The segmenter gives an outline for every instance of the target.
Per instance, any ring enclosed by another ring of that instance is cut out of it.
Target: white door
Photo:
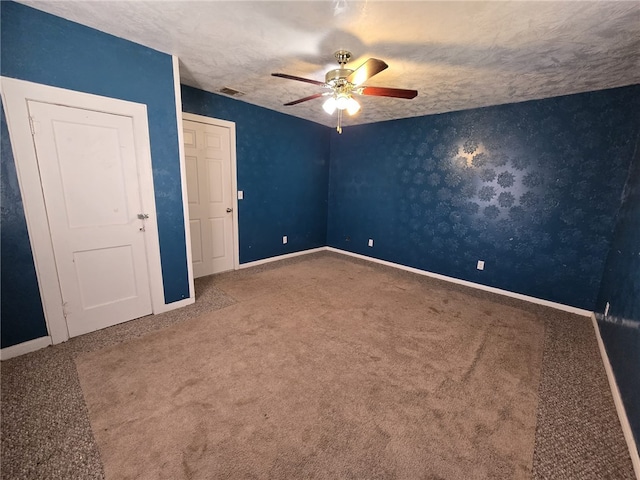
[[[183,124],[188,197],[193,269],[195,278],[234,269],[233,225],[234,218],[232,212],[233,205],[232,186],[231,145],[229,128],[197,122],[185,120]]]
[[[152,312],[144,233],[144,220],[137,218],[142,212],[132,117],[44,103],[29,101],[28,106],[34,129],[34,141],[66,320],[70,336],[75,336],[143,316]]]

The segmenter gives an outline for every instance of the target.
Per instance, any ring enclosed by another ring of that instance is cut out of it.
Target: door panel
[[[208,170],[208,175],[209,185],[208,183],[209,201],[212,208],[219,207],[224,207],[224,200],[225,188],[223,180],[223,165],[221,160],[210,160],[207,162]]]
[[[122,161],[117,130],[91,125],[73,124],[57,120],[52,122],[53,132],[56,143],[59,172],[65,204],[69,228],[82,228],[98,225],[122,225],[128,223],[129,214],[127,200],[127,194],[124,176],[131,173]]]
[[[233,269],[234,264],[233,235],[233,217],[231,210],[233,204],[231,168],[231,148],[229,128],[184,120],[184,138],[191,231],[192,257],[194,277],[200,277]]]
[[[35,126],[34,141],[62,296],[65,303],[65,315],[70,336],[78,335],[150,314],[152,310],[143,223],[137,216],[141,211],[141,205],[132,121],[130,117],[44,103],[29,101],[28,107]]]
[[[203,260],[202,244],[201,223],[202,222],[198,219],[194,220],[190,220],[190,226],[192,249],[192,260],[193,264],[201,264]]]
[[[214,218],[210,220],[212,244],[212,250],[211,254],[213,259],[218,259],[223,258],[227,250],[225,243],[225,224],[224,226],[225,218]]]
[[[186,162],[186,171],[187,187],[188,201],[190,205],[199,203],[199,185],[197,165],[197,157],[193,156],[186,156],[185,160]]]
[[[117,247],[73,252],[73,258],[76,272],[76,276],[80,289],[80,295],[83,309],[85,310],[101,307],[111,303],[131,299],[137,297],[137,290],[135,280],[135,263],[131,245]],[[97,271],[101,275],[96,275]]]

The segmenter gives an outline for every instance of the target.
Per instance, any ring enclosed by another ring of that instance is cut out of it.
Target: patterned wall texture
[[[611,303],[606,321],[599,323],[602,336],[637,443],[640,446],[640,377],[640,137],[639,135],[633,163],[625,189],[611,248],[608,256],[596,307],[598,312],[604,312],[606,302]]]
[[[622,192],[639,129],[640,86],[609,90],[460,112],[350,127],[340,136],[332,135],[328,236],[328,245],[434,272],[582,308],[593,310]],[[477,259],[486,261],[485,271],[476,270]],[[374,248],[367,247],[367,238],[374,238]]]
[[[640,134],[637,138],[634,159],[624,191],[611,247],[606,263],[597,305],[597,312],[604,312],[605,304],[610,303],[609,316],[617,317],[636,322],[640,325]]]
[[[329,160],[329,128],[314,123],[183,85],[182,90],[183,111],[235,122],[238,189],[244,191],[244,199],[238,201],[239,225],[240,262],[243,263],[326,245],[327,199]],[[284,246],[281,238],[288,235],[288,243]]]

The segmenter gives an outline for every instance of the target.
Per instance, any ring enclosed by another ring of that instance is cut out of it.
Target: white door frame
[[[27,226],[45,318],[49,334],[54,344],[68,340],[69,335],[62,305],[62,299],[40,178],[35,148],[31,131],[27,100],[42,102],[131,117],[133,124],[136,156],[138,160],[138,175],[142,208],[150,216],[145,225],[145,242],[152,306],[154,314],[166,309],[164,296],[151,159],[146,105],[38,84],[6,77],[0,77],[0,86],[24,209]]]
[[[233,225],[232,229],[233,235],[233,260],[234,270],[239,270],[239,253],[238,214],[237,181],[236,139],[236,127],[234,122],[188,113],[182,113],[183,120],[185,120],[212,125],[229,129],[230,139],[231,175],[231,184],[233,216]],[[180,131],[181,133],[180,142],[182,149],[182,153],[183,163],[185,163],[184,150],[183,125],[181,125]],[[189,259],[191,259],[191,241],[187,243],[189,251]],[[187,212],[187,222],[189,217]]]

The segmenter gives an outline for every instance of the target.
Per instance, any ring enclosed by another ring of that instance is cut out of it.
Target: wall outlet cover
[[[282,242],[283,244],[287,244],[288,240],[288,237],[287,236],[283,236],[282,238]]]
[[[368,241],[368,245],[369,247],[373,247],[374,243],[373,239],[369,239]]]
[[[484,270],[485,262],[481,260],[480,259],[477,263],[477,269],[480,270]]]

